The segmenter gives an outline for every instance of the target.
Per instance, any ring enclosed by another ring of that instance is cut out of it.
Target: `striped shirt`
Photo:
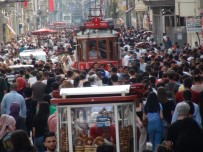
[[[15,78],[15,75],[11,74],[6,74],[6,77],[9,84],[13,84],[12,83]]]

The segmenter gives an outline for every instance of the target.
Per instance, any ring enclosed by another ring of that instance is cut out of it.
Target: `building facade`
[[[194,46],[195,41],[196,42],[202,43],[202,35],[201,17],[203,14],[203,0],[143,0],[144,4],[147,5],[152,12],[152,18],[150,19],[152,22],[152,28],[154,33],[155,39],[159,44],[163,41],[163,34],[165,34],[171,39],[173,43],[178,42],[181,46],[185,43],[187,42],[193,46]],[[196,24],[189,24],[190,22],[193,23],[198,23]]]
[[[163,33],[166,33],[172,40],[173,36],[173,28],[176,27],[175,6],[175,0],[144,0],[143,2],[149,7],[152,12],[152,28],[154,33],[154,37],[156,42],[161,43],[163,40]]]
[[[136,27],[139,28],[148,28],[149,30],[149,26],[148,23],[149,25],[147,18],[148,20],[148,16],[150,19],[150,11],[149,11],[147,6],[143,3],[143,0],[135,0],[135,4],[136,20]]]

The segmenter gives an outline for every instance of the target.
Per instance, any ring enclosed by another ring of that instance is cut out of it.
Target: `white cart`
[[[109,86],[101,87],[79,88],[62,89],[59,94],[64,98],[56,99],[52,99],[52,103],[57,104],[57,137],[59,142],[58,146],[59,152],[95,152],[98,146],[104,143],[113,147],[115,152],[136,152],[137,147],[136,142],[137,138],[135,116],[136,118],[135,109],[135,101],[137,97],[136,95],[128,95],[130,91],[130,85],[125,85],[123,86]]]

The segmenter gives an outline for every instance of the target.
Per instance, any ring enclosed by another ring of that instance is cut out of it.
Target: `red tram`
[[[89,20],[85,22],[83,27],[82,25],[80,28],[80,32],[77,33],[75,39],[76,37],[77,45],[77,57],[76,68],[80,70],[83,70],[88,68],[91,67],[94,62],[98,62],[97,63],[106,65],[111,64],[115,66],[118,66],[119,60],[119,45],[118,40],[119,34],[117,31],[113,30],[114,27],[111,21],[104,20],[102,14],[102,9],[100,8],[90,8],[89,19]]]

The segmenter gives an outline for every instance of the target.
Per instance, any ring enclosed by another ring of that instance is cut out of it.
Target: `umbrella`
[[[136,44],[136,47],[139,48],[144,48],[142,49],[150,48],[151,47],[150,43],[146,42],[140,42]]]
[[[58,31],[45,28],[43,28],[32,32],[32,35],[42,35],[53,34],[58,33],[56,32]]]
[[[153,34],[153,32],[151,31],[146,31],[142,34]]]

